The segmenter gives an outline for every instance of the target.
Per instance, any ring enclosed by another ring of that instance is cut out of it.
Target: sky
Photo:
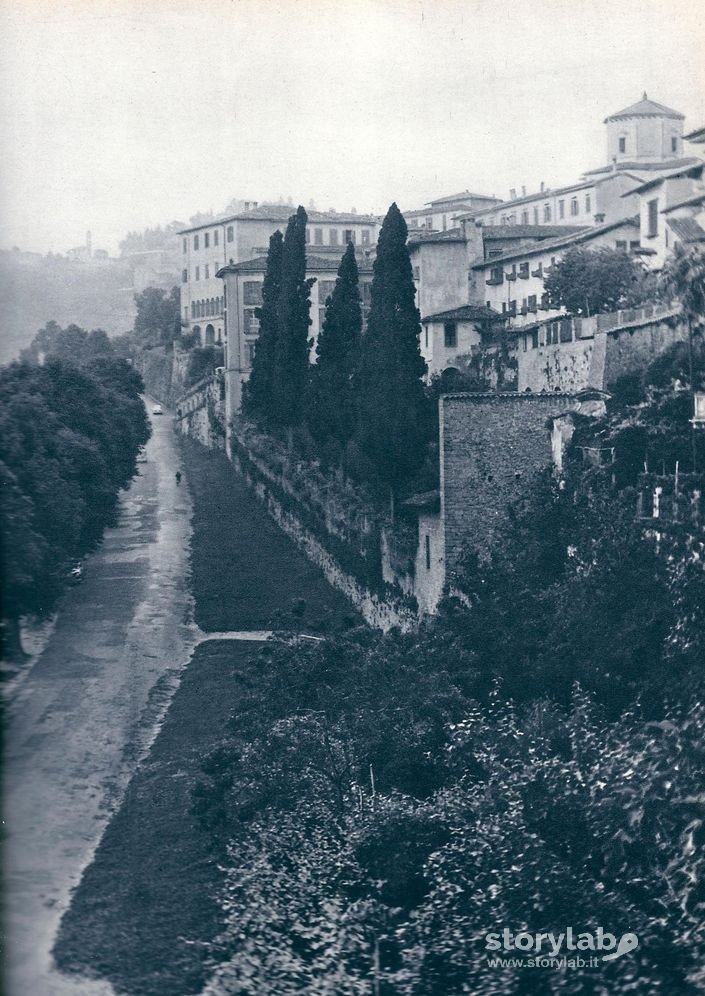
[[[90,228],[94,246],[115,252],[124,233],[223,208],[233,197],[260,201],[288,199],[322,209],[383,213],[394,199],[403,210],[465,188],[506,198],[511,187],[567,184],[606,160],[604,117],[640,99],[643,93],[686,114],[686,129],[705,125],[705,4],[697,0],[443,0],[0,0],[0,247],[59,252],[82,244]]]

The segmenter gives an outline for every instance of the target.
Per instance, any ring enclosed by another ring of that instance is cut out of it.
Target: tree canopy
[[[544,287],[553,307],[565,307],[569,313],[579,315],[593,315],[600,312],[606,312],[641,303],[649,291],[653,293],[653,282],[648,281],[638,260],[624,251],[605,248],[593,250],[578,246],[569,249],[553,267],[545,280]]]
[[[334,289],[326,303],[325,316],[316,346],[317,362],[311,369],[307,409],[307,421],[312,437],[322,443],[332,438],[339,453],[353,436],[358,420],[358,380],[362,326],[362,314],[357,265],[354,245],[349,243],[340,264]]]
[[[42,365],[22,360],[0,370],[0,473],[5,487],[0,529],[3,546],[3,611],[10,646],[18,647],[18,621],[21,616],[46,614],[65,585],[69,566],[96,543],[105,527],[114,521],[118,495],[135,473],[137,452],[150,436],[149,424],[140,394],[143,388],[140,376],[127,362],[101,350],[93,354],[92,346],[97,342],[104,346],[103,338],[71,326],[69,339],[77,345],[73,364],[48,352]],[[53,324],[46,335],[39,334],[40,345],[66,344],[67,337]]]
[[[281,291],[284,244],[281,232],[277,231],[270,237],[265,276],[262,287],[262,304],[255,313],[259,323],[259,333],[251,373],[243,392],[243,406],[246,413],[258,415],[266,420],[271,417],[274,405],[274,374],[277,354],[276,347],[279,334],[279,303]]]
[[[134,335],[139,345],[147,348],[157,345],[170,345],[180,334],[181,327],[180,308],[180,290],[176,286],[168,293],[161,288],[149,287],[134,297],[137,310],[134,326]]]
[[[360,432],[361,444],[381,480],[396,490],[422,466],[428,437],[428,410],[423,381],[426,365],[420,350],[420,315],[415,302],[415,288],[407,241],[407,226],[397,206],[394,202],[389,209],[380,232],[373,270],[371,305],[366,334],[363,339],[360,378]]]

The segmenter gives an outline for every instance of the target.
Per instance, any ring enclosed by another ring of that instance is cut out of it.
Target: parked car
[[[163,409],[161,405],[155,405],[152,409],[152,414],[155,415],[163,415]]]

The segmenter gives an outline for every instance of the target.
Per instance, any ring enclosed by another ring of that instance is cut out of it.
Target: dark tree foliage
[[[290,217],[284,239],[281,284],[278,312],[278,334],[275,346],[275,360],[273,381],[272,416],[274,421],[284,427],[290,428],[300,424],[304,412],[305,394],[309,374],[310,291],[315,279],[306,277],[305,236],[307,217],[305,209],[300,205],[295,214]]]
[[[180,293],[178,287],[173,287],[169,293],[159,288],[149,287],[139,294],[135,295],[137,310],[134,327],[134,335],[138,344],[148,348],[158,345],[170,345],[179,337],[181,328],[180,307]]]
[[[149,424],[140,394],[144,387],[138,373],[125,361],[101,352],[94,356],[89,336],[83,335],[84,353],[76,353],[74,358],[85,363],[80,367],[52,357],[40,365],[20,361],[0,370],[0,472],[4,486],[1,529],[3,548],[3,618],[11,649],[19,651],[18,620],[23,615],[42,615],[48,612],[65,585],[70,564],[97,543],[105,527],[114,521],[118,494],[135,473],[137,451],[149,438]]]
[[[77,365],[84,366],[101,357],[109,357],[114,355],[113,343],[103,329],[95,329],[90,332],[74,324],[62,328],[56,321],[51,321],[37,332],[29,346],[21,352],[21,358],[31,363],[35,363],[51,357]]]
[[[639,261],[624,251],[605,248],[592,250],[578,246],[569,249],[552,268],[544,283],[544,287],[553,307],[565,307],[569,313],[577,315],[592,315],[638,304],[654,293],[654,284],[646,276]]]
[[[224,349],[211,345],[194,348],[190,353],[184,387],[188,388],[194,385],[204,378],[213,374],[216,368],[224,364]]]
[[[394,202],[388,211],[380,232],[373,274],[371,307],[366,334],[363,339],[360,384],[360,433],[361,445],[380,479],[396,492],[422,466],[428,433],[428,413],[423,381],[426,365],[420,351],[420,315],[415,303],[415,288],[407,244],[407,225]]]
[[[277,231],[270,237],[265,276],[262,287],[262,306],[255,311],[259,324],[259,334],[251,373],[243,392],[243,410],[250,415],[256,415],[266,420],[271,417],[274,404],[274,375],[276,359],[276,346],[279,335],[279,303],[281,294],[284,241],[281,232]]]
[[[332,439],[339,452],[353,436],[357,420],[357,377],[359,368],[362,315],[357,266],[354,245],[350,242],[340,264],[334,289],[327,301],[323,326],[317,342],[317,361],[311,370],[307,409],[307,422],[312,435],[320,444]]]

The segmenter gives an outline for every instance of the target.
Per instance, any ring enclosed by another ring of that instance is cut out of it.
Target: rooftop
[[[648,98],[645,91],[641,100],[606,118],[605,123],[613,120],[617,120],[630,117],[650,117],[655,116],[684,120],[684,115],[676,111]]]
[[[498,226],[482,226],[482,234],[484,241],[499,241],[508,239],[521,238],[543,239],[560,237],[582,231],[589,226],[582,225],[578,226],[574,225],[502,225]]]
[[[469,304],[424,317],[421,323],[453,321],[483,321],[502,322],[506,319],[494,310],[485,306]]]
[[[695,206],[704,202],[705,202],[705,190],[700,191],[672,204],[667,206],[661,210],[661,213],[666,214],[681,207],[690,206]]]
[[[686,176],[696,178],[702,175],[705,164],[702,160],[694,160],[689,163],[675,168],[670,169],[658,176],[648,179],[637,186],[625,192],[622,196],[626,197],[638,192],[643,192],[665,180],[674,179]]]
[[[510,249],[498,256],[472,264],[471,269],[476,270],[486,269],[494,265],[499,265],[517,258],[549,252],[555,249],[560,249],[583,242],[588,242],[601,235],[624,226],[630,226],[639,230],[639,216],[634,216],[595,226],[588,226],[569,235],[543,241],[533,244],[529,243]]]
[[[668,225],[681,242],[687,244],[705,242],[705,231],[695,219],[689,218],[682,218],[680,219],[668,219]]]
[[[540,200],[550,196],[565,194],[594,186],[594,182],[581,180],[571,185],[564,187],[552,189],[546,189],[519,197],[512,200],[503,201],[489,208],[484,208],[480,211],[473,211],[460,213],[454,217],[459,219],[477,217],[479,218],[487,214],[493,213],[499,210],[503,211],[512,207],[537,200]]]
[[[633,161],[613,163],[590,170],[585,173],[586,176],[598,176],[602,174],[608,174],[634,171],[638,173],[647,172],[662,172],[676,167],[695,164],[701,161],[695,157],[683,157],[685,158],[675,159],[653,163]]]
[[[180,230],[178,234],[190,233],[235,221],[259,221],[263,220],[279,222],[287,222],[290,216],[296,212],[296,207],[285,204],[264,204],[246,211],[230,215],[218,217],[206,222]],[[380,223],[381,219],[376,216],[349,213],[327,212],[312,211],[307,211],[308,223],[367,224],[371,225]]]
[[[705,126],[684,135],[684,139],[690,142],[695,143],[705,143]]]
[[[465,237],[460,228],[453,228],[441,232],[437,232],[426,230],[411,230],[409,233],[409,243],[410,247],[422,243],[453,242],[465,242]]]
[[[499,199],[491,195],[474,193],[467,190],[460,193],[435,199],[425,203],[429,206],[454,203],[461,203],[466,200],[471,199],[478,200],[499,201]]]
[[[219,277],[227,273],[266,272],[267,259],[264,255],[253,259],[243,261],[239,263],[230,263],[224,266],[215,275]],[[306,273],[323,272],[337,274],[342,256],[326,258],[315,256],[306,256]],[[368,274],[372,272],[372,264],[368,259],[358,260],[358,272]]]

